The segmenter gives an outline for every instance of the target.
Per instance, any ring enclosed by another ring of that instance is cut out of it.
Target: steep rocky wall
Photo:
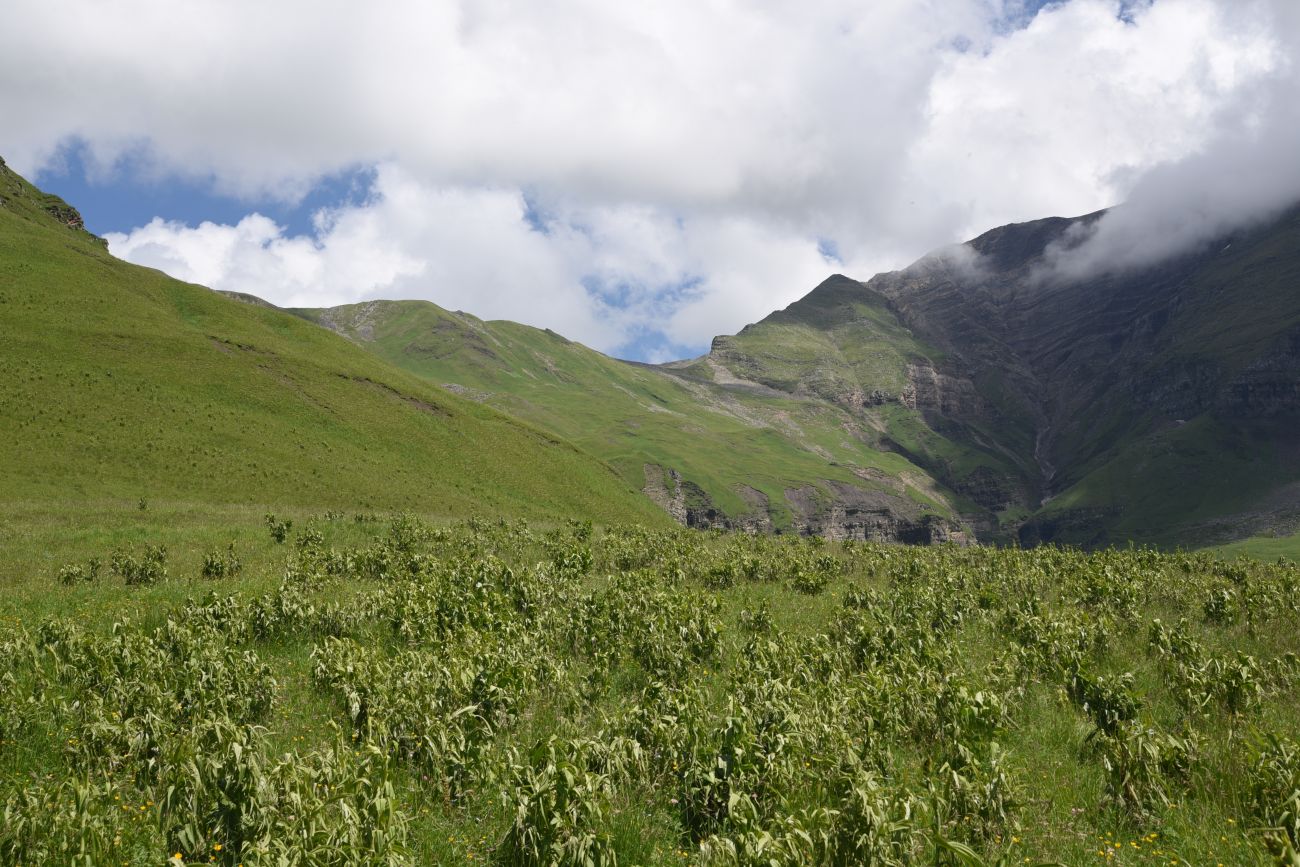
[[[924,512],[915,502],[878,490],[835,481],[826,481],[823,487],[809,485],[785,490],[785,500],[794,518],[790,531],[803,535],[818,535],[829,539],[926,544],[956,543],[964,545],[974,541],[964,528],[936,514]],[[646,486],[643,491],[682,525],[697,529],[719,529],[752,533],[783,532],[774,525],[768,495],[750,486],[741,485],[736,491],[750,508],[745,514],[730,515],[718,508],[704,490],[672,469],[645,463]]]
[[[1231,379],[1216,397],[1214,412],[1236,418],[1273,418],[1281,416],[1300,416],[1300,328],[1296,328],[1281,342],[1275,350],[1260,357]]]
[[[907,366],[908,385],[904,388],[898,399],[903,405],[926,412],[934,412],[959,418],[972,418],[986,414],[986,409],[973,382],[969,378],[941,372],[931,365],[912,363]]]
[[[828,481],[825,488],[810,486],[786,489],[785,498],[795,517],[794,531],[807,535],[819,535],[830,539],[935,544],[949,542],[966,545],[972,540],[964,529],[938,515],[924,512],[915,504],[881,491],[863,488],[840,482]]]

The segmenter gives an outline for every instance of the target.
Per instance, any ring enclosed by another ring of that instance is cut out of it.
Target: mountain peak
[[[1106,209],[1076,217],[1051,217],[1019,223],[1012,223],[988,230],[965,244],[980,254],[985,265],[995,271],[1008,271],[1022,266],[1041,257],[1049,245],[1058,240],[1074,225],[1089,225],[1105,215]]]
[[[757,324],[802,324],[822,328],[829,328],[847,319],[855,318],[856,305],[880,298],[875,292],[869,289],[860,281],[836,273],[826,278],[811,291],[782,310],[774,312]]]

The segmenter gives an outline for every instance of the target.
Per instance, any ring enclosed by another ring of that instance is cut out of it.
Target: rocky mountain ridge
[[[1300,393],[1300,209],[1150,266],[1069,279],[1050,278],[1050,253],[1103,216],[1043,220],[994,229],[956,250],[940,251],[901,271],[882,274],[860,284],[837,275],[791,306],[738,335],[770,323],[799,322],[821,330],[845,327],[853,303],[883,301],[899,326],[928,349],[905,367],[929,429],[985,454],[974,468],[908,453],[942,482],[995,512],[1018,506],[1030,514],[1018,535],[1024,543],[1056,539],[1097,544],[1135,537],[1191,542],[1209,521],[1227,535],[1274,526],[1288,529],[1296,523],[1296,503],[1278,494],[1300,476],[1294,453]],[[761,381],[757,352],[737,360],[734,341],[722,341],[723,355]],[[827,380],[825,368],[806,368],[801,387]],[[1217,504],[1204,502],[1203,490],[1233,489]],[[1160,492],[1165,503],[1142,505],[1141,490]],[[1274,500],[1276,507],[1261,515],[1249,503]],[[831,398],[852,405],[854,391]],[[859,345],[871,345],[872,334],[858,333]]]

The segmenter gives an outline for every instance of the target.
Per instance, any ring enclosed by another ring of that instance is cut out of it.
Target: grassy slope
[[[584,516],[659,521],[662,516],[602,464],[552,436],[436,388],[365,353],[347,341],[280,311],[243,303],[112,258],[95,238],[54,221],[45,209],[51,200],[0,165],[0,366],[6,384],[0,395],[5,434],[0,440],[0,469],[5,507],[20,510],[45,503],[78,509],[125,501],[373,507],[453,515],[508,510],[534,517]]]
[[[1300,532],[1287,536],[1255,536],[1215,548],[1224,558],[1232,558],[1242,556],[1263,560],[1274,560],[1285,559],[1295,562],[1300,562]]]
[[[646,463],[676,469],[730,516],[753,514],[756,508],[739,494],[738,487],[745,484],[766,494],[776,526],[788,526],[791,516],[784,503],[786,489],[837,481],[885,491],[909,509],[920,505],[946,515],[951,495],[936,489],[922,471],[900,456],[868,446],[872,433],[826,402],[743,387],[724,388],[698,370],[669,371],[617,361],[555,334],[509,322],[486,322],[421,301],[367,302],[324,311],[303,309],[299,314],[339,329],[382,357],[433,382],[465,389],[494,407],[560,434],[615,466],[630,484],[644,485]],[[866,482],[851,469],[880,473],[884,482]],[[901,477],[916,481],[911,487],[895,481]]]
[[[739,493],[742,484],[766,493],[776,526],[789,526],[790,513],[784,505],[785,489],[836,481],[884,491],[909,508],[920,506],[945,514],[952,496],[936,488],[921,470],[900,456],[867,445],[871,434],[823,400],[784,395],[744,386],[722,387],[697,370],[674,372],[617,361],[552,333],[509,322],[485,322],[464,313],[452,313],[427,302],[370,302],[322,311],[297,311],[300,315],[332,325],[387,360],[433,381],[465,389],[494,407],[555,432],[609,462],[633,485],[645,485],[646,463],[677,470],[728,515],[752,515],[759,510]],[[879,472],[882,482],[866,481],[852,470]],[[907,486],[896,480],[904,476],[915,483]]]

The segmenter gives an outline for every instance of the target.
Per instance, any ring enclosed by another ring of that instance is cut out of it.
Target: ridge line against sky
[[[183,20],[158,0],[51,3],[15,0],[0,37],[0,151],[16,169],[79,206],[116,255],[208,286],[256,294],[282,306],[327,306],[375,298],[425,298],[445,307],[545,327],[612,354],[653,362],[700,353],[714,334],[731,333],[800,297],[834,270],[864,278],[1006,222],[1087,213],[1126,199],[1058,267],[1075,277],[1100,267],[1138,267],[1300,199],[1300,87],[1293,59],[1300,48],[1300,9],[1291,0],[1066,0],[1056,3],[979,0],[777,3],[673,0],[633,8],[584,0],[441,2],[392,1],[360,7],[342,2],[195,0]]]

